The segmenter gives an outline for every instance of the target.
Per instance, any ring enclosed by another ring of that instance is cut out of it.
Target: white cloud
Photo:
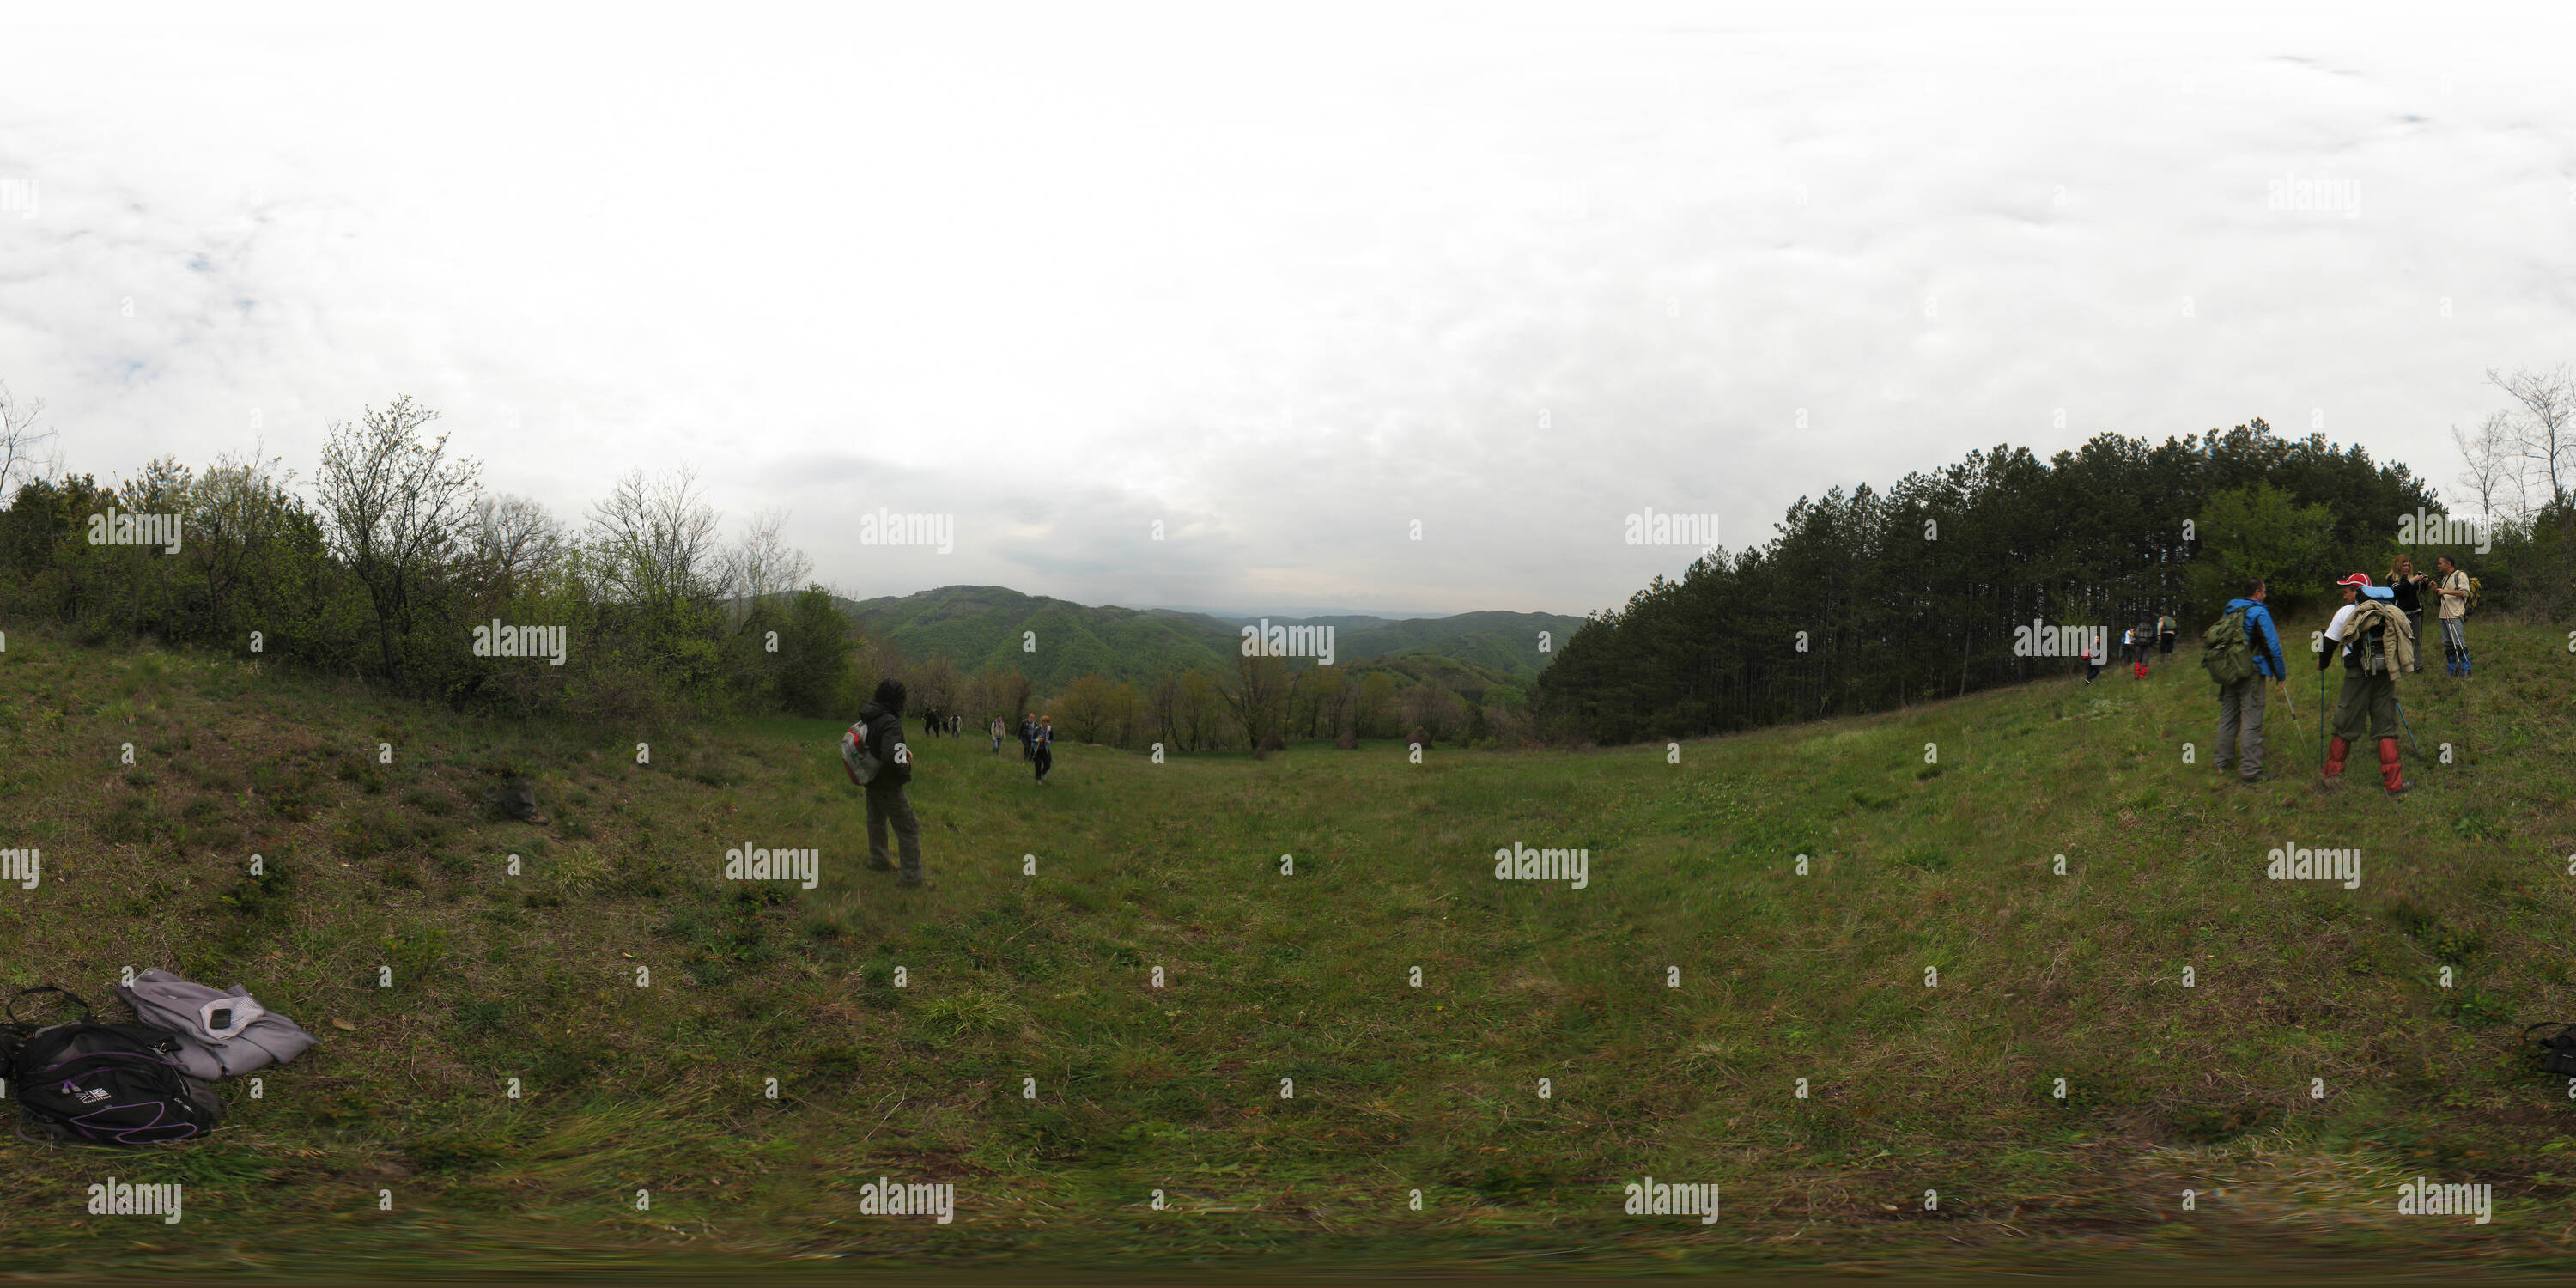
[[[912,14],[785,10],[670,28],[494,10],[390,27],[321,7],[261,21],[181,9],[15,28],[0,94],[0,176],[38,184],[37,217],[0,212],[0,379],[51,404],[74,467],[115,475],[162,451],[201,461],[254,435],[307,471],[325,423],[409,391],[435,406],[493,483],[577,516],[617,472],[694,460],[729,513],[783,503],[822,575],[861,595],[982,581],[1088,601],[1578,610],[1610,604],[1687,556],[1620,545],[1619,517],[1642,507],[1722,512],[1731,544],[1758,539],[1797,494],[1934,467],[2001,440],[2052,452],[2104,429],[2163,438],[2261,416],[2297,433],[2321,407],[2326,431],[2445,483],[2456,470],[2446,430],[2497,405],[2483,370],[2576,358],[2564,266],[2576,235],[2576,129],[2551,60],[2566,19],[2444,15],[2433,33],[2332,9],[2148,6],[2107,18],[2046,8],[1550,9],[1304,9],[1292,23],[1189,8]],[[897,558],[855,544],[855,512],[877,506],[958,514],[956,555]],[[2355,213],[2272,209],[2270,183],[2326,179]]]

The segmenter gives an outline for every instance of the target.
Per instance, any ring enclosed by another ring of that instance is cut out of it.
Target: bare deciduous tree
[[[42,401],[22,401],[13,396],[5,383],[0,383],[0,505],[7,505],[16,487],[41,475],[49,477],[60,468],[59,452],[38,456],[40,446],[56,439],[55,430],[35,428],[45,407]]]
[[[2576,377],[2566,365],[2544,372],[2518,371],[2508,377],[2489,369],[2487,377],[2521,404],[2526,418],[2516,437],[2525,457],[2547,483],[2552,504],[2567,505],[2571,483],[2576,483]]]
[[[908,703],[916,713],[954,714],[962,694],[964,680],[952,661],[944,656],[933,656],[915,668],[907,697]]]
[[[326,530],[337,552],[366,588],[377,618],[381,658],[388,675],[400,677],[394,641],[410,634],[417,612],[415,591],[431,572],[457,556],[473,534],[474,502],[480,494],[480,461],[446,456],[446,435],[426,441],[421,430],[439,414],[404,396],[382,410],[366,409],[359,425],[333,422],[323,447],[317,489]]]
[[[2467,466],[2458,479],[2478,501],[2481,515],[2487,518],[2521,518],[2528,510],[2525,486],[2526,464],[2518,441],[2512,433],[2509,414],[2500,411],[2490,414],[2474,433],[2464,433],[2454,425],[2451,432]]]
[[[1290,687],[1290,674],[1280,659],[1263,656],[1241,656],[1231,678],[1232,683],[1219,689],[1223,700],[1237,720],[1247,740],[1247,749],[1259,749],[1267,736],[1284,731]]]
[[[694,469],[682,467],[655,478],[637,469],[618,479],[609,496],[595,505],[589,523],[600,556],[600,572],[612,596],[630,601],[703,599],[720,601],[729,593],[728,572],[715,552],[719,516],[697,489]]]
[[[505,593],[549,574],[562,559],[569,546],[569,535],[538,501],[514,495],[504,494],[479,497],[474,506],[474,550],[479,573],[485,589]]]
[[[726,556],[726,578],[735,593],[737,617],[771,596],[792,592],[811,580],[811,564],[803,552],[785,543],[782,533],[790,512],[773,506],[753,512],[741,541]]]

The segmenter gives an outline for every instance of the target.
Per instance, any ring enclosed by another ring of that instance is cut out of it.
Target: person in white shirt
[[[2329,789],[2338,786],[2350,745],[2368,735],[2377,741],[2384,790],[2392,799],[2412,789],[2413,784],[2403,777],[2398,745],[2399,725],[2393,675],[2383,643],[2389,617],[2395,619],[2395,629],[2404,629],[2404,617],[2389,600],[2383,612],[2364,612],[2363,600],[2371,579],[2358,571],[2337,583],[2344,590],[2344,601],[2324,633],[2328,646],[2319,652],[2320,673],[2339,656],[2346,666],[2334,717],[2333,734],[2320,785]]]

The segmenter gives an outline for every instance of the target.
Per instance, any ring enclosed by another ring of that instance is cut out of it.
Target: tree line
[[[0,393],[0,611],[64,622],[85,642],[146,636],[345,675],[448,704],[632,721],[714,711],[825,716],[855,709],[849,625],[800,553],[783,542],[784,513],[757,512],[733,543],[719,541],[720,518],[687,470],[621,477],[576,525],[560,521],[537,502],[484,489],[480,462],[452,454],[431,410],[406,397],[328,430],[309,498],[278,459],[225,455],[199,470],[165,456],[112,483],[38,467],[37,407]],[[503,655],[525,625],[562,628],[562,658]],[[115,515],[176,522],[177,541],[120,544]]]
[[[577,523],[564,522],[531,499],[486,490],[479,461],[453,454],[432,410],[407,397],[328,428],[309,488],[278,459],[225,454],[200,470],[165,456],[112,483],[62,472],[36,405],[0,389],[0,613],[61,621],[85,644],[140,636],[349,677],[456,706],[634,722],[722,713],[851,718],[881,677],[906,681],[909,714],[955,713],[970,732],[1044,711],[1072,741],[1190,751],[1255,750],[1293,739],[1424,736],[1454,742],[1522,739],[1529,732],[1519,691],[1486,679],[1457,684],[1393,661],[1330,669],[1271,657],[1172,671],[1142,683],[1087,673],[1052,695],[1007,665],[966,673],[945,657],[908,660],[888,641],[866,639],[783,536],[784,513],[757,512],[732,543],[719,539],[721,518],[687,470],[620,477]],[[476,644],[498,628],[561,628],[562,659]],[[119,516],[176,519],[177,540],[160,544],[90,539]]]
[[[2001,445],[1929,474],[1910,474],[1884,493],[1865,485],[1797,501],[1768,543],[1695,560],[1678,581],[1658,577],[1619,608],[1593,614],[1539,680],[1534,697],[1542,727],[1558,737],[1607,743],[1710,733],[1880,710],[2022,681],[2075,664],[2017,650],[2017,629],[2034,623],[2106,626],[2115,643],[2123,627],[2173,613],[2193,641],[2248,575],[2270,579],[2276,603],[2319,597],[2334,578],[2358,568],[2380,580],[2401,549],[2428,569],[2436,553],[2453,553],[2486,582],[2486,606],[2558,614],[2576,597],[2576,513],[2564,489],[2576,473],[2555,425],[2503,437],[2537,442],[2560,468],[2524,472],[2555,493],[2524,511],[2493,512],[2492,548],[2396,544],[2407,517],[2442,510],[2436,491],[2401,464],[2374,462],[2362,447],[2283,437],[2257,418],[2230,430],[2151,443],[2108,433],[2042,462],[2027,449]],[[2504,471],[2487,462],[2490,495]]]

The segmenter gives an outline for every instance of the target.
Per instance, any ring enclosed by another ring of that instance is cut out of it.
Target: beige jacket
[[[2440,595],[2439,619],[2455,619],[2464,617],[2467,610],[2465,594],[2469,589],[2469,579],[2465,570],[2456,568],[2438,583],[2442,589],[2460,591],[2460,595]]]

